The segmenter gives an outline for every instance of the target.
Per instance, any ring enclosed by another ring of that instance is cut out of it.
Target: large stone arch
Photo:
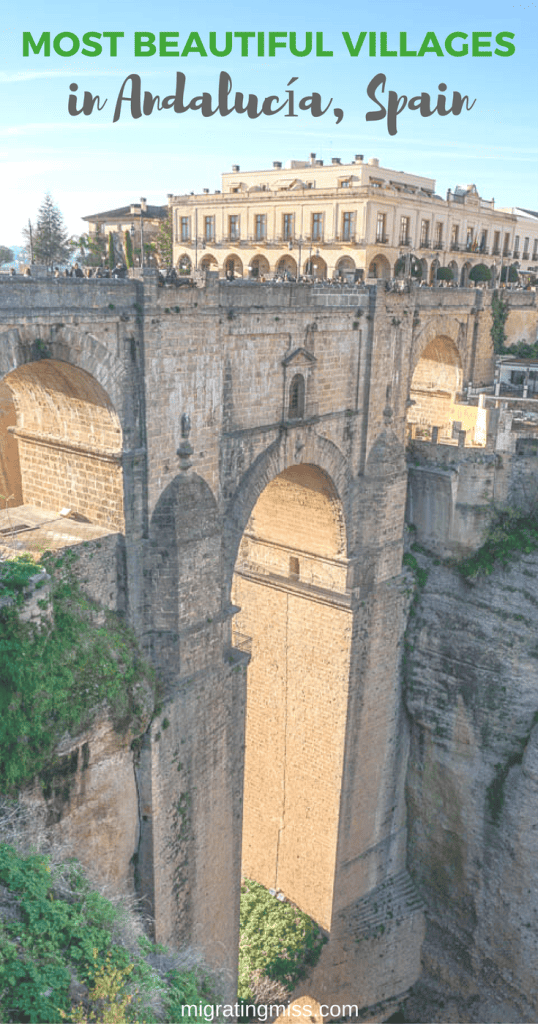
[[[410,382],[418,362],[425,348],[438,338],[445,338],[455,346],[458,351],[465,376],[468,370],[469,354],[468,350],[466,326],[464,322],[451,315],[436,315],[427,319],[423,326],[413,336],[408,372],[408,378]]]
[[[113,349],[109,348],[90,332],[63,325],[27,325],[10,328],[0,334],[0,379],[23,364],[49,358],[70,364],[86,372],[98,382],[109,397],[120,420],[125,435],[126,429],[127,410],[124,369]]]
[[[348,584],[347,544],[343,507],[332,480],[326,471],[306,459],[283,470],[266,484],[254,505],[241,542],[233,580],[232,599],[235,609],[234,636],[251,641],[251,659],[248,670],[242,858],[242,874],[283,892],[327,929],[331,927],[351,655],[352,615]]]
[[[122,432],[119,418],[108,395],[100,383],[86,371],[64,361],[48,358],[23,363],[3,377],[1,388],[6,436],[5,450],[11,457],[3,471],[10,492],[16,494],[17,504],[33,506],[56,514],[65,507],[92,523],[113,530],[124,531],[122,460]],[[12,482],[16,476],[19,487],[13,487]]]
[[[342,505],[347,540],[346,555],[353,549],[355,542],[351,509],[352,497],[352,473],[348,462],[334,443],[307,428],[292,430],[260,454],[241,479],[230,501],[224,518],[223,529],[224,558],[223,569],[224,595],[230,594],[232,577],[242,537],[252,512],[261,494],[275,477],[295,465],[308,464],[318,467],[331,482]]]
[[[464,373],[461,353],[455,341],[449,335],[437,334],[421,347],[419,356],[414,363],[409,385],[409,393],[408,422],[418,438],[429,439],[433,427],[438,429],[438,439],[451,440],[455,422],[462,419],[455,413],[463,383]]]

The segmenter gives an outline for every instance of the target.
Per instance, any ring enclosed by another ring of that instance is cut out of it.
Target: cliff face
[[[473,583],[465,582],[456,571],[419,554],[418,561],[430,572],[409,619],[405,673],[406,705],[411,718],[411,753],[408,777],[409,865],[428,907],[428,930],[423,952],[424,974],[406,1007],[408,1021],[534,1021],[538,1020],[538,559],[537,553],[517,558],[508,570],[499,569]]]

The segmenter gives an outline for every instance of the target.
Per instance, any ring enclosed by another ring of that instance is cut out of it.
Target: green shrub
[[[82,593],[65,557],[57,559],[45,556],[41,563],[50,573],[54,619],[50,627],[42,629],[20,620],[15,606],[0,608],[0,793],[12,794],[38,774],[42,774],[44,784],[59,764],[54,758],[55,744],[66,731],[73,734],[89,726],[100,704],[107,703],[114,726],[121,732],[131,727],[140,731],[142,706],[153,699],[148,695],[141,705],[141,693],[148,690],[147,680],[155,691],[154,674],[140,657],[135,637],[116,614],[107,612],[105,625],[97,627],[94,622],[97,605]],[[40,566],[24,558],[2,565],[0,589],[18,599],[29,577],[39,571]]]
[[[0,563],[0,598],[9,597],[13,599],[17,605],[22,605],[24,591],[32,577],[36,575],[42,570],[30,554],[26,553],[14,559]]]
[[[530,514],[524,511],[507,507],[496,510],[483,545],[472,555],[460,562],[458,568],[464,578],[471,579],[481,574],[490,575],[496,565],[506,567],[519,555],[531,552],[538,549],[538,513]]]
[[[317,961],[326,938],[317,924],[306,914],[290,903],[281,902],[259,883],[246,879],[241,888],[240,922],[239,973],[238,995],[242,1000],[253,1000],[252,973],[260,971],[269,978],[282,982],[289,992],[295,985]]]
[[[123,905],[115,906],[91,886],[77,862],[54,866],[48,857],[38,854],[23,856],[10,844],[0,843],[0,883],[8,893],[9,917],[0,918],[0,1019],[7,1024],[60,1024],[64,1020],[79,1024],[123,1024],[129,1020],[140,1024],[156,1024],[160,1021],[189,1019],[190,1014],[183,1014],[182,1007],[188,1003],[203,1007],[210,1005],[211,990],[203,971],[194,967],[159,971],[147,960],[157,956],[172,963],[176,958],[164,947],[155,945],[143,935],[133,940],[132,912]],[[74,982],[85,987],[84,1003],[71,993]]]

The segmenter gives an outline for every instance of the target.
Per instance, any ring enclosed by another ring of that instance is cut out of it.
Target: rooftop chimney
[[[368,164],[369,165],[378,167],[379,165],[379,159],[373,157],[369,159]]]
[[[333,165],[337,165],[341,164],[341,158],[337,157],[333,157],[331,161]]]
[[[279,161],[273,161],[273,168],[279,169],[282,167],[282,163]]]
[[[203,188],[203,192],[204,194],[208,194],[210,190],[208,189],[210,188]]]
[[[238,165],[232,165],[232,172],[239,172],[240,170],[240,166]]]
[[[356,154],[354,158],[355,162],[361,162],[365,159],[364,158],[363,154]]]
[[[147,202],[145,197],[141,197],[140,202],[142,211],[145,212],[147,211]]]
[[[313,166],[315,164],[316,156],[316,154],[314,153],[310,153],[310,162]]]

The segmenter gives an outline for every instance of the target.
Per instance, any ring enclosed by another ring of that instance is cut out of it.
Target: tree
[[[516,283],[519,278],[519,273],[516,265],[512,264],[509,268],[503,266],[501,274],[501,282],[505,283],[507,279],[507,270],[508,272],[508,283]]]
[[[131,234],[129,230],[127,229],[124,234],[124,243],[126,262],[127,267],[130,268],[134,267],[134,261],[132,241]]]
[[[421,261],[411,253],[410,258],[411,276],[418,279],[422,278],[422,270],[423,270]],[[395,276],[399,276],[405,274],[406,262],[406,257],[400,257],[396,263],[394,270]]]
[[[499,292],[496,289],[493,293],[491,310],[492,312],[492,324],[490,332],[493,343],[495,353],[503,352],[506,339],[505,325],[509,314],[509,309],[508,302],[504,300]]]
[[[50,266],[51,268],[55,265],[64,265],[70,261],[72,251],[61,213],[54,202],[50,193],[46,193],[42,204],[38,212],[37,224],[34,228],[29,227],[23,230],[23,235],[32,244],[33,258],[34,262]]]
[[[173,226],[171,209],[169,210],[166,219],[162,224],[155,239],[155,244],[159,265],[172,266],[173,262]]]
[[[12,250],[8,247],[0,245],[0,265],[8,264],[14,261],[14,254]]]
[[[450,282],[454,276],[452,269],[449,267],[439,267],[437,270],[437,280]]]
[[[489,282],[492,276],[490,268],[483,264],[476,264],[471,270],[469,274],[469,279],[475,283],[484,282]]]

